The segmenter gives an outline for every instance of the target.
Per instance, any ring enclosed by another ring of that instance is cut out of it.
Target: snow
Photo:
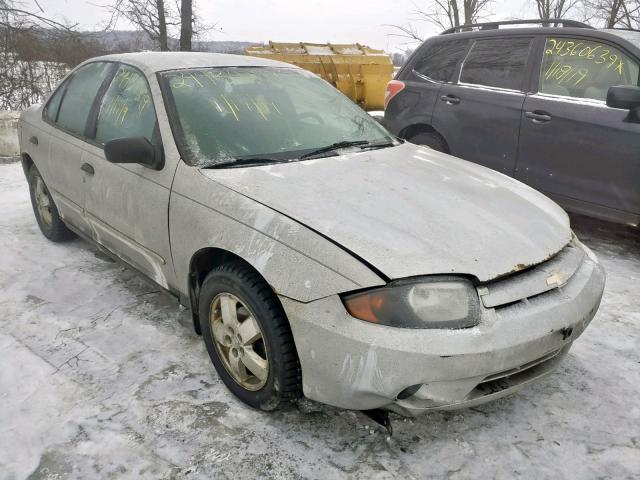
[[[12,156],[16,156],[19,154],[19,150],[17,130],[17,125],[20,114],[20,112],[6,111],[0,111],[0,157]]]
[[[574,230],[599,256],[609,274],[602,309],[556,373],[512,397],[472,409],[448,413],[435,413],[409,420],[393,415],[394,436],[388,439],[384,431],[361,414],[304,402],[279,412],[263,413],[244,407],[223,386],[210,363],[200,337],[193,333],[189,312],[179,308],[176,301],[127,268],[108,260],[80,239],[64,244],[49,243],[39,232],[30,207],[27,187],[19,163],[0,166],[0,478],[219,478],[419,478],[632,478],[640,473],[640,240],[639,231],[582,218],[575,219]]]

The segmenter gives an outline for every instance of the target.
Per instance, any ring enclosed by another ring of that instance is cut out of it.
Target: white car
[[[196,53],[144,53],[107,56],[86,61],[69,74],[46,102],[23,113],[20,122],[22,161],[31,189],[35,215],[44,235],[57,242],[77,234],[98,244],[169,291],[192,310],[195,330],[201,333],[218,374],[232,392],[249,405],[267,410],[301,395],[339,407],[361,410],[383,409],[408,414],[473,405],[505,395],[551,372],[594,316],[603,292],[605,275],[594,255],[572,235],[567,215],[557,205],[525,185],[490,170],[423,147],[399,141],[326,82],[292,65],[250,57]]]

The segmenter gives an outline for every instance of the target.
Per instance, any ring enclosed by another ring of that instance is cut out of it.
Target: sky
[[[425,22],[416,21],[415,11],[419,7],[424,8],[430,4],[430,0],[195,0],[197,10],[206,24],[216,24],[219,30],[208,33],[204,38],[208,40],[230,40],[264,42],[270,40],[282,42],[359,43],[391,52],[407,48],[407,40],[393,35],[399,31],[387,25],[413,23],[422,35],[436,34],[440,29]],[[100,28],[109,16],[101,6],[113,0],[38,0],[47,15],[79,25],[83,29],[90,30]],[[533,17],[533,0],[494,0],[490,8],[492,20]],[[125,29],[132,27],[123,22],[118,27]]]

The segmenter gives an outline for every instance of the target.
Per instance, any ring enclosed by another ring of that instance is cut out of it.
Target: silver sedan
[[[81,64],[63,80],[45,104],[23,112],[19,128],[23,166],[30,185],[36,219],[44,235],[55,242],[78,235],[93,242],[169,291],[192,311],[195,330],[203,337],[215,369],[230,390],[248,405],[268,410],[300,396],[344,408],[362,410],[384,409],[408,414],[473,405],[508,394],[550,373],[593,318],[602,297],[605,275],[595,256],[572,234],[567,216],[555,203],[521,183],[491,170],[397,139],[323,80],[291,65],[249,57],[193,53],[142,53],[99,57]]]

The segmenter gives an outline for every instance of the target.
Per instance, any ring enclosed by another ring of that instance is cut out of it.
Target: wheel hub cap
[[[231,293],[222,293],[215,296],[211,304],[209,322],[215,346],[225,368],[235,381],[245,389],[255,391],[261,389],[267,381],[269,370],[269,364],[262,331],[254,316],[247,306]]]

